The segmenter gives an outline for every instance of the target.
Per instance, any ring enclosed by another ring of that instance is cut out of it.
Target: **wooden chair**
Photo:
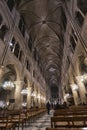
[[[75,128],[76,126],[76,128],[80,127],[78,128],[83,127],[87,127],[87,123],[86,125],[87,120],[87,116],[78,116],[80,117],[74,116],[70,116],[72,117],[68,116],[62,117],[56,116],[55,117],[51,117],[51,126],[52,128],[59,127],[65,127],[69,128],[74,127]]]
[[[25,119],[26,118],[21,118],[21,111],[19,110],[11,110],[13,111],[9,111],[9,115],[11,115],[12,119],[11,118],[12,123],[13,123],[17,124],[15,125],[18,126],[18,130],[19,130],[19,126],[21,125],[22,130],[23,130]]]
[[[79,129],[75,128],[46,128],[46,130],[84,130],[84,128],[77,128]],[[87,129],[87,128],[86,126],[85,130]]]
[[[4,130],[2,129],[6,130],[10,130],[9,129],[15,130],[15,122],[14,124],[11,120],[11,117],[7,116],[8,117],[0,117],[0,130]]]

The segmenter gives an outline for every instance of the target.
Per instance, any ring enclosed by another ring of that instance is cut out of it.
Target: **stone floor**
[[[45,130],[46,127],[50,127],[50,118],[52,115],[52,113],[49,114],[49,116],[46,112],[42,117],[40,117],[35,121],[28,126],[24,127],[24,129],[22,130]],[[21,130],[21,128],[19,129]]]

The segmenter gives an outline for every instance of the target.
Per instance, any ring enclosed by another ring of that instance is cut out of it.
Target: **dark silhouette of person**
[[[57,110],[55,109],[60,109],[60,107],[61,107],[59,103],[57,102],[55,105],[54,109]]]
[[[68,108],[67,102],[65,100],[63,103],[63,108]]]
[[[50,108],[51,106],[49,100],[46,105],[48,115],[49,113],[50,115]]]
[[[51,103],[51,108],[54,109],[54,105],[55,104]]]

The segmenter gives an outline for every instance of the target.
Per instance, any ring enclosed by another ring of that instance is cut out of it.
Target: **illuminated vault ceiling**
[[[52,93],[57,92],[58,94],[58,89],[60,84],[61,74],[61,67],[63,51],[63,43],[64,27],[63,23],[64,23],[63,19],[64,13],[63,15],[62,4],[62,0],[19,0],[21,1],[17,1],[18,7],[17,7],[19,11],[23,16],[25,21],[30,35],[32,40],[33,48],[36,52],[36,55],[38,55],[39,64],[38,64],[42,74],[46,81],[48,85],[49,86],[50,86]],[[52,91],[54,90],[54,92]],[[54,86],[54,89],[53,88]]]

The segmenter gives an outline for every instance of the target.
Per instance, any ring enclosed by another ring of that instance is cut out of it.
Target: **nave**
[[[59,130],[61,126],[65,129],[70,130],[74,129],[75,130],[81,130],[85,127],[87,127],[87,0],[0,0],[0,130],[4,129],[7,130],[55,130]],[[58,103],[57,109],[51,118],[52,114],[48,115],[46,112],[46,104],[49,100],[53,107]],[[59,104],[61,105],[65,103],[70,109],[59,110]],[[81,106],[86,106],[84,108]],[[49,129],[45,129],[49,127]]]
[[[29,125],[25,124],[27,125],[23,127],[23,130],[83,130],[87,130],[87,106],[75,106],[67,108],[63,109],[60,109],[52,110],[51,109],[50,114],[47,114],[46,110],[45,113],[42,114],[37,118],[31,122],[30,123]],[[19,130],[22,130],[22,129],[21,125]],[[16,130],[19,128],[14,129]]]
[[[48,126],[49,128],[51,124],[50,123],[50,118],[52,115],[52,113],[49,114],[49,116],[46,112],[45,114],[38,118],[34,121],[32,123],[31,122],[29,126],[26,126],[22,129],[25,130],[45,130]],[[21,126],[20,129],[21,130]],[[17,129],[17,128],[16,127],[16,129]]]

